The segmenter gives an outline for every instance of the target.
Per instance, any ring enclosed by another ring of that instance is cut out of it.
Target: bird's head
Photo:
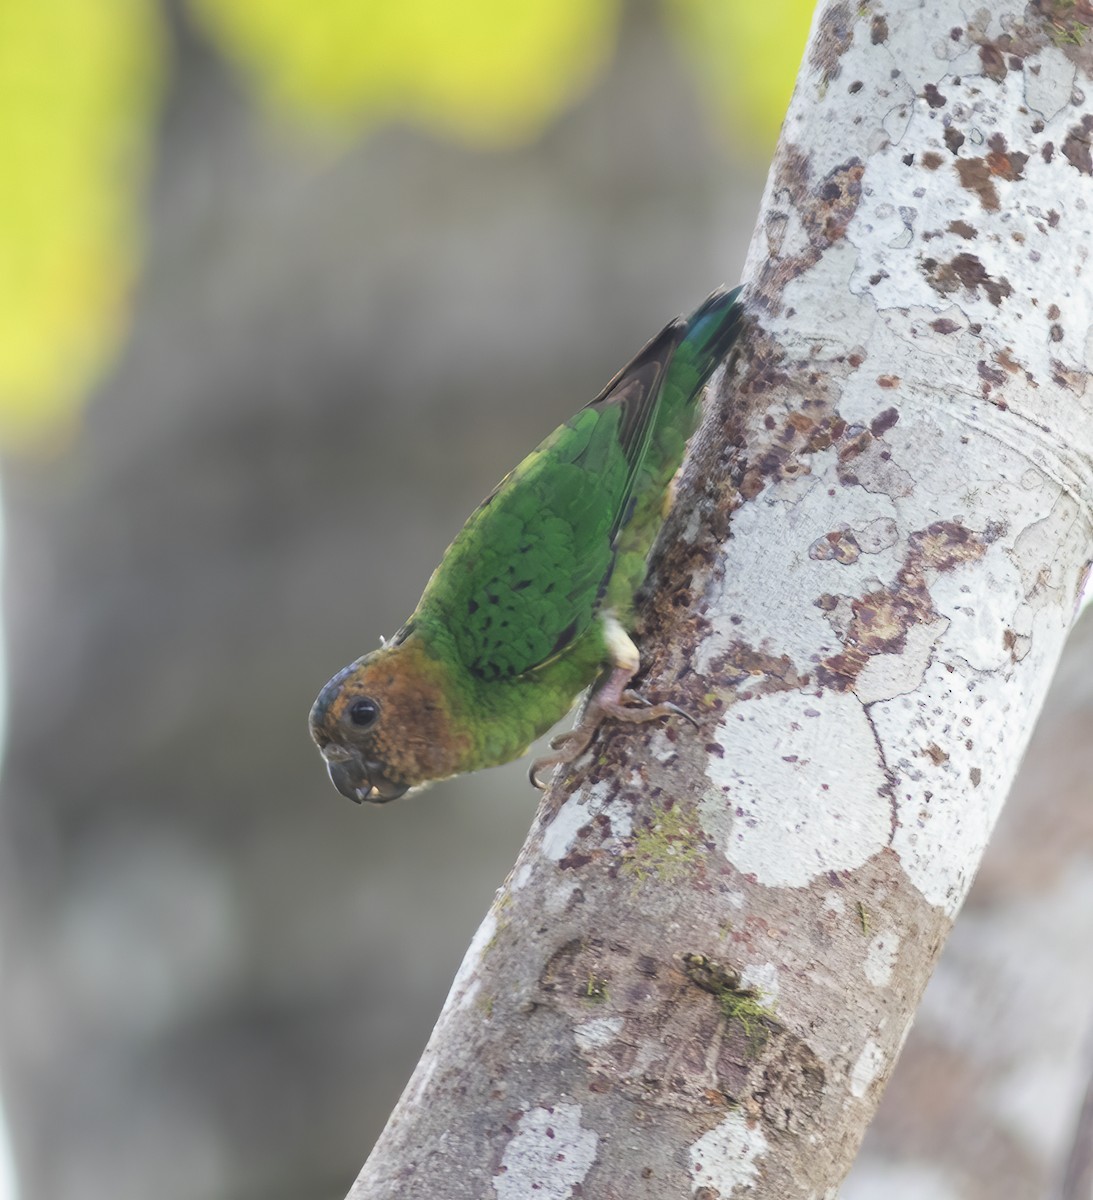
[[[410,789],[457,772],[463,739],[454,738],[439,666],[424,654],[416,640],[388,645],[360,659],[338,672],[321,690],[310,712],[310,733],[323,756],[332,782],[340,793],[353,801],[382,803],[399,798]]]

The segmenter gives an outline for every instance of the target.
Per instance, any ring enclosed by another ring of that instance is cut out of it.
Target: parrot
[[[412,614],[389,641],[343,668],[321,689],[310,712],[309,727],[336,790],[355,802],[385,803],[433,781],[514,760],[570,711],[579,695],[596,682],[574,729],[553,739],[550,753],[531,764],[530,781],[541,789],[543,772],[583,755],[604,719],[630,723],[689,715],[671,702],[651,703],[629,685],[641,664],[631,633],[637,594],[644,582],[653,545],[670,509],[674,479],[698,422],[706,382],[734,345],[741,323],[740,289],[718,288],[689,317],[672,320],[598,394],[519,463],[476,508],[441,559]]]

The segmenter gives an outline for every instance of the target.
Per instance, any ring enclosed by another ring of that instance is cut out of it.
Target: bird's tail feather
[[[705,382],[729,352],[740,330],[744,310],[738,299],[742,289],[738,287],[731,290],[720,288],[714,291],[687,320],[687,333],[677,351],[673,364],[673,373],[678,369],[678,385],[683,392],[692,389],[695,394],[700,391]],[[688,399],[696,399],[698,395],[692,394]]]

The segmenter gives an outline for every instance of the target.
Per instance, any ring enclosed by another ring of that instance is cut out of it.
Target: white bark
[[[1093,923],[1093,816],[1089,781],[1093,776],[1093,674],[1093,610],[1088,610],[1069,641],[1033,738],[975,881],[917,1011],[914,1025],[855,1164],[840,1192],[840,1199],[1027,1200],[1031,1197],[1063,1199],[1061,1185],[1072,1146],[1093,1148],[1089,1130],[1074,1134],[1093,1059]]]
[[[1086,388],[1093,324],[1088,255],[1093,235],[1089,51],[1071,38],[1074,5],[1003,6],[971,16],[954,0],[820,6],[745,271],[752,326],[716,397],[687,469],[640,644],[650,669],[644,687],[700,716],[703,728],[611,729],[588,764],[557,783],[465,961],[415,1075],[350,1195],[359,1198],[624,1198],[831,1197],[849,1166],[1014,775],[1093,557],[1093,394]]]

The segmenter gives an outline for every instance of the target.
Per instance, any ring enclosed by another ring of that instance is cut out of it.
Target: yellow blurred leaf
[[[350,133],[367,123],[393,117],[407,119],[480,145],[505,145],[531,138],[590,82],[612,51],[619,0],[340,0],[306,4],[296,0],[190,0],[198,18],[223,51],[241,64],[269,104],[332,129]]]
[[[126,298],[134,267],[137,206],[158,91],[162,46],[158,19],[152,0],[0,0],[0,289],[0,436],[6,446],[40,440],[69,421],[95,374],[109,358],[122,332]]]
[[[815,0],[766,0],[761,4],[742,0],[665,0],[670,21],[697,69],[704,88],[724,124],[732,130],[735,139],[747,145],[757,156],[768,157],[776,140],[791,97],[815,6]]]

